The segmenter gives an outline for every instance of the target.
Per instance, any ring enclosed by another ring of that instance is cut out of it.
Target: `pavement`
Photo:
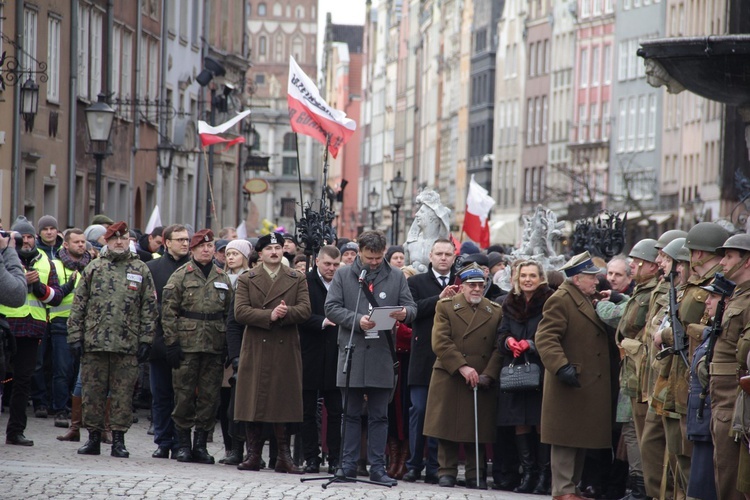
[[[543,497],[488,490],[484,491],[456,487],[450,489],[432,485],[399,481],[398,486],[391,488],[360,483],[335,483],[323,490],[323,481],[300,482],[300,478],[317,477],[311,474],[301,476],[276,473],[268,469],[257,472],[238,471],[235,466],[178,463],[174,460],[150,458],[155,446],[148,433],[148,410],[138,410],[139,422],[134,424],[124,438],[131,458],[121,459],[110,457],[110,446],[103,444],[101,456],[86,456],[75,453],[85,440],[86,432],[82,432],[82,442],[60,442],[55,438],[66,430],[54,427],[54,418],[40,419],[34,417],[30,407],[26,436],[35,442],[33,447],[6,445],[4,438],[0,442],[0,499],[108,499],[113,498],[152,499],[280,499],[341,500],[373,499],[386,500],[407,499],[411,500],[478,499],[483,498],[529,500]],[[217,424],[213,443],[209,443],[209,451],[217,460],[224,456],[220,428]],[[5,429],[8,417],[7,411],[0,415],[0,426]]]

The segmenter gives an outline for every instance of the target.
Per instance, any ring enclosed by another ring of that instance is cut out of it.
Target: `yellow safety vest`
[[[56,318],[61,317],[66,318],[70,316],[71,309],[75,294],[72,290],[69,294],[64,297],[60,305],[49,308],[50,320]],[[59,280],[61,284],[67,282],[68,278],[68,270],[60,260],[54,260],[53,262],[56,268]],[[77,287],[81,278],[81,273],[78,272],[75,283],[75,287]],[[72,274],[73,270],[69,273]]]
[[[0,306],[0,313],[8,318],[22,318],[31,315],[33,319],[40,321],[47,322],[47,306],[32,293],[28,293],[26,303],[22,306],[15,308],[4,306]],[[37,249],[41,257],[33,265],[33,269],[39,273],[39,279],[44,285],[48,284],[49,277],[51,270],[51,265],[50,260],[43,251]]]

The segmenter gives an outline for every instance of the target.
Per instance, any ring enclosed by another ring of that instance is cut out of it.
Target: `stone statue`
[[[450,238],[450,220],[451,210],[441,203],[439,193],[427,187],[416,198],[416,202],[421,205],[416,213],[415,218],[408,232],[404,246],[406,264],[415,268],[419,273],[426,272],[429,261],[429,253],[435,241],[441,238]]]
[[[685,88],[680,82],[673,78],[663,66],[657,61],[653,59],[646,59],[644,64],[647,82],[650,85],[657,88],[661,86],[665,86],[670,94],[677,94],[685,90]]]
[[[562,255],[557,255],[554,246],[555,241],[562,238],[564,222],[558,222],[556,214],[551,210],[539,205],[532,216],[523,215],[524,227],[520,248],[513,250],[511,255],[513,261],[520,259],[532,259],[542,264],[544,270],[558,270],[564,263],[566,258]]]

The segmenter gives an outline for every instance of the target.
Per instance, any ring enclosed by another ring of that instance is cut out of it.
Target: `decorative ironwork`
[[[47,70],[48,66],[46,62],[40,61],[34,58],[31,54],[25,53],[25,57],[37,65],[37,69],[22,67],[19,58],[15,56],[8,55],[6,50],[0,54],[0,86],[0,90],[5,91],[7,86],[14,86],[20,84],[24,75],[30,77],[33,75],[38,75],[39,79],[42,83],[46,83],[48,80]],[[15,41],[4,34],[0,32],[0,36],[2,40],[15,48],[17,52],[24,50],[17,45]]]
[[[593,219],[581,219],[577,221],[573,235],[572,249],[576,254],[587,251],[593,256],[597,256],[608,260],[622,252],[625,246],[625,239],[627,215],[620,219],[620,213],[603,210]]]

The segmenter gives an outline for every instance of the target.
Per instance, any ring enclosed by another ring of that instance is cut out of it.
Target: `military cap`
[[[597,274],[607,272],[594,264],[588,251],[573,256],[569,261],[564,264],[560,270],[564,272],[567,277],[571,277],[580,274]]]
[[[203,229],[196,232],[191,239],[189,248],[192,249],[203,243],[214,241],[214,232],[210,229]]]
[[[259,238],[255,248],[257,252],[261,252],[263,248],[271,244],[283,245],[284,239],[283,235],[277,232],[273,232]]]
[[[96,214],[98,215],[95,215],[91,222],[92,225],[96,224],[105,225],[105,226],[113,224],[114,222],[112,219],[105,215],[101,214]]]
[[[459,271],[459,277],[462,283],[471,283],[478,282],[485,283],[485,277],[483,269],[475,263],[470,263],[469,265],[462,267]]]
[[[129,230],[125,221],[119,221],[118,223],[113,223],[109,226],[104,234],[104,239],[107,240],[114,237],[129,236]]]
[[[461,262],[464,265],[475,263],[481,266],[489,267],[489,260],[486,254],[479,253],[475,253],[464,256]]]

